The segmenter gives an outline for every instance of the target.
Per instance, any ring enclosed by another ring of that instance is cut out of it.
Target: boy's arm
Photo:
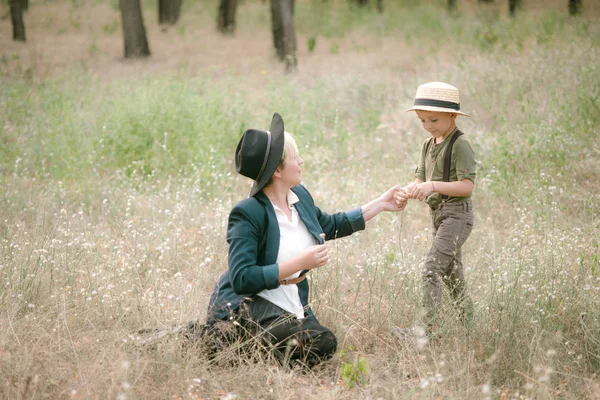
[[[430,195],[435,192],[452,197],[466,197],[472,194],[474,185],[474,181],[476,174],[476,164],[474,156],[474,152],[469,142],[462,137],[453,145],[452,157],[456,170],[458,180],[452,182],[434,181],[420,182],[413,186],[412,191],[412,197],[422,201]],[[418,174],[417,179],[425,175],[419,176]]]
[[[453,197],[466,197],[472,194],[474,183],[469,179],[462,179],[464,180],[451,182],[431,181],[421,183],[414,185],[412,193],[413,197],[421,201],[428,197],[430,195],[435,192]]]

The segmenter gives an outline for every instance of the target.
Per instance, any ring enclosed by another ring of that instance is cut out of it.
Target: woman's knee
[[[329,329],[320,335],[319,336],[316,341],[318,342],[317,346],[320,354],[324,357],[328,358],[334,354],[337,350],[337,339],[335,335]]]
[[[337,349],[337,339],[331,331],[328,330],[311,339],[309,343],[305,343],[300,358],[305,365],[309,367],[312,367],[322,362],[331,358],[335,353]]]

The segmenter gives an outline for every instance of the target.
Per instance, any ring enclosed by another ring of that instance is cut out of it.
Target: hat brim
[[[420,106],[414,106],[406,110],[405,111],[405,112],[421,110],[424,111],[442,112],[449,113],[454,113],[456,114],[465,116],[470,117],[469,115],[461,111],[454,110],[454,109],[438,107],[430,106],[422,106],[418,105]]]
[[[254,182],[250,191],[249,196],[252,197],[264,188],[276,170],[283,155],[284,143],[284,124],[283,119],[280,114],[274,113],[271,123],[270,129],[271,139],[271,146],[269,152],[266,166],[260,180]]]

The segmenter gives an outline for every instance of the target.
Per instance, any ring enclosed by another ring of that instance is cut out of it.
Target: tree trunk
[[[22,11],[27,11],[29,8],[29,0],[21,0],[21,3]]]
[[[297,44],[295,30],[293,20],[294,4],[294,0],[271,0],[272,24],[273,39],[278,58],[285,62],[286,72],[291,72],[297,69],[297,61],[296,54]]]
[[[125,54],[125,58],[150,56],[150,52],[146,35],[141,8],[140,0],[119,0],[122,17],[122,25],[124,38]]]
[[[574,16],[580,14],[581,10],[582,2],[582,0],[569,0],[569,15]]]
[[[173,25],[178,21],[182,4],[182,0],[158,0],[159,14],[159,24]]]
[[[293,20],[294,0],[281,0],[281,8],[283,28],[283,40],[286,72],[292,72],[297,70],[297,59],[296,54],[297,44],[294,24]]]
[[[280,0],[271,0],[272,31],[274,48],[275,48],[277,57],[282,61],[284,60],[283,31],[283,25],[281,11],[281,7]]]
[[[233,33],[235,30],[235,19],[236,11],[238,0],[220,0],[218,18],[217,23],[217,27],[220,32],[227,33]]]
[[[456,9],[456,5],[457,1],[455,0],[448,0],[447,7],[449,12],[454,12]]]
[[[18,41],[26,41],[25,27],[22,15],[22,0],[10,0],[10,9],[11,17],[13,28],[13,40]]]
[[[509,0],[509,15],[512,17],[514,17],[518,8],[520,8],[521,4],[521,0]]]

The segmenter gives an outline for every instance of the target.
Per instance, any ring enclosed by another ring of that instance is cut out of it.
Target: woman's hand
[[[411,197],[408,190],[407,191],[408,187],[403,187],[405,188],[401,188],[394,192],[394,198],[397,206],[401,211],[405,208],[408,201]]]
[[[321,267],[327,264],[328,260],[328,250],[326,244],[318,244],[310,247],[297,256],[279,263],[279,278],[284,279],[299,271]]]
[[[399,186],[394,186],[381,195],[378,200],[381,201],[382,211],[390,211],[395,212],[400,211],[404,209],[406,205],[406,201],[398,201],[397,193],[402,190]]]
[[[365,222],[368,221],[377,215],[382,211],[388,211],[397,212],[403,210],[406,205],[405,202],[397,200],[395,194],[401,189],[400,186],[394,186],[375,199],[362,206],[361,209]]]
[[[299,265],[301,265],[303,269],[312,269],[320,267],[326,265],[328,261],[328,247],[324,244],[318,244],[310,247],[304,251],[299,255]]]

